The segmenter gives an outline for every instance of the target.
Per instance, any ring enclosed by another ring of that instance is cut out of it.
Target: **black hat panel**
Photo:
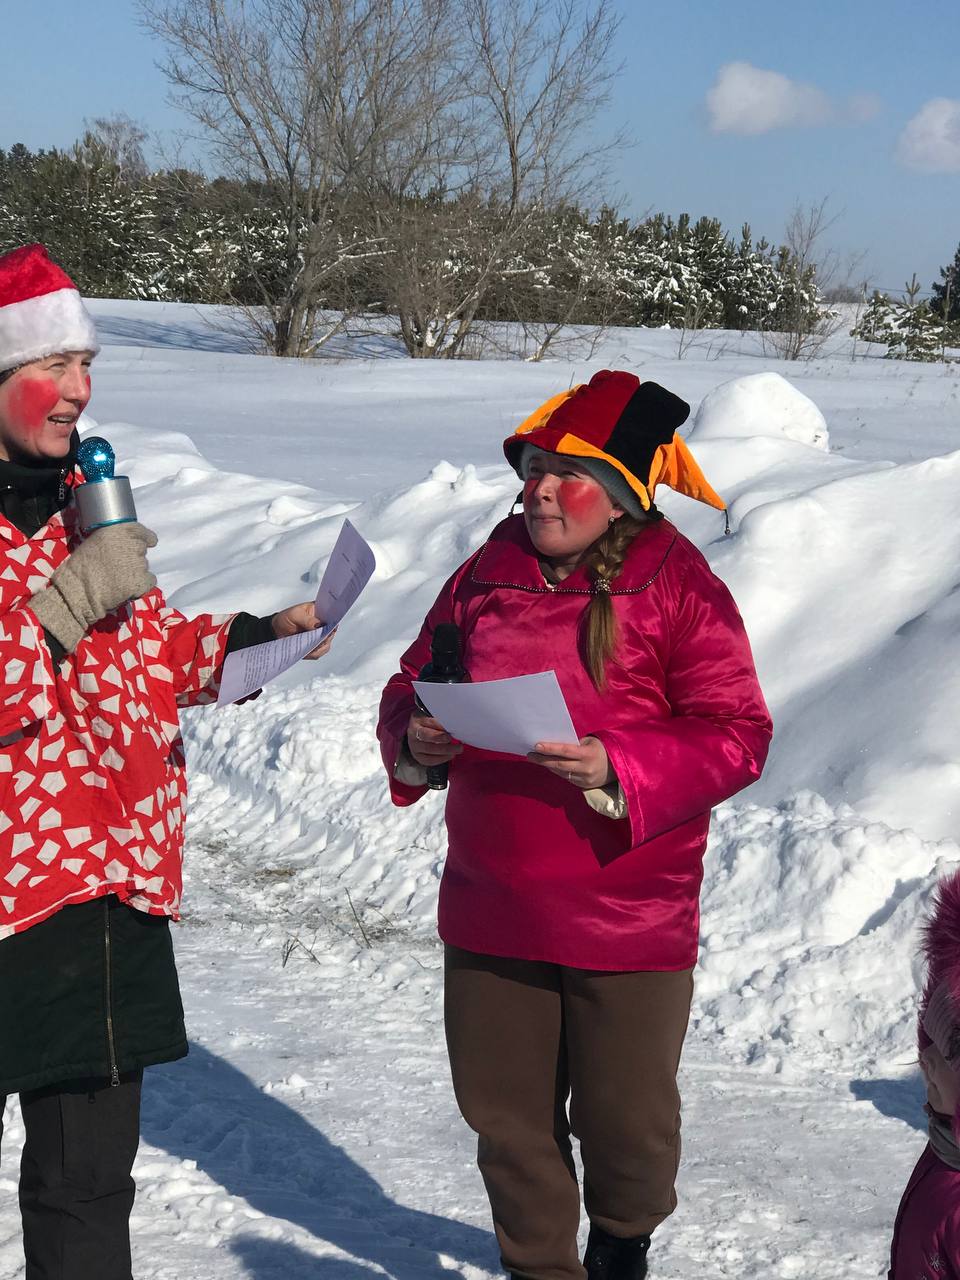
[[[649,381],[641,383],[627,403],[604,446],[604,451],[616,458],[644,485],[648,482],[654,456],[658,448],[671,442],[676,431],[686,420],[690,412],[690,406],[678,397],[655,382]]]

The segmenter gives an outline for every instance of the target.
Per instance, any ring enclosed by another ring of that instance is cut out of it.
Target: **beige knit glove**
[[[53,635],[67,653],[72,652],[90,627],[124,602],[144,595],[156,585],[156,579],[147,566],[146,551],[157,544],[157,535],[139,523],[129,522],[103,527],[89,534],[54,573],[46,587],[32,597],[27,603],[44,628]]]

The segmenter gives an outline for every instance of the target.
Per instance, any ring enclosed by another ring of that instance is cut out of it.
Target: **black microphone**
[[[434,631],[431,642],[431,659],[420,672],[419,679],[424,682],[450,684],[462,682],[468,678],[461,662],[461,638],[458,626],[452,623],[439,623]],[[448,782],[448,763],[428,767],[426,771],[428,788],[435,790],[447,789]],[[416,705],[418,711],[428,716],[432,713],[417,697]]]

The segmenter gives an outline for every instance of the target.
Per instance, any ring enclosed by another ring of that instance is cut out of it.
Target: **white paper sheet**
[[[447,685],[413,681],[414,688],[422,702],[453,738],[475,747],[508,754],[527,755],[539,741],[572,744],[579,741],[555,673],[552,671],[492,681]]]
[[[340,622],[364,590],[376,567],[375,555],[370,547],[349,521],[345,520],[322,577],[315,603],[317,616],[324,619],[324,625],[318,633],[320,640],[324,639]]]
[[[376,562],[372,550],[350,522],[345,520],[324,572],[315,601],[315,613],[325,621],[321,628],[253,646],[230,653],[224,663],[217,705],[228,705],[261,688],[296,664],[312,649],[322,642],[342,620],[363,591],[374,571]]]

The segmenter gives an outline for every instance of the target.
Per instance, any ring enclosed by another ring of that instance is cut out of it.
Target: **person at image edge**
[[[128,1222],[135,1191],[131,1170],[138,1144],[142,1069],[188,1052],[168,920],[178,918],[186,790],[178,707],[215,702],[222,663],[229,651],[318,626],[312,604],[299,604],[263,620],[248,614],[188,619],[166,604],[146,561],[156,535],[139,523],[121,523],[81,535],[71,500],[78,419],[90,398],[90,366],[98,347],[94,325],[70,279],[37,244],[0,255],[0,665],[0,942],[0,1115],[5,1094],[19,1093],[26,1134],[19,1186],[27,1280],[132,1280]]]
[[[889,1280],[960,1280],[960,873],[954,873],[938,884],[924,932],[922,953],[926,964],[926,978],[920,1002],[918,1033],[919,1065],[926,1084],[926,1111],[928,1140],[903,1193],[894,1225]]]

